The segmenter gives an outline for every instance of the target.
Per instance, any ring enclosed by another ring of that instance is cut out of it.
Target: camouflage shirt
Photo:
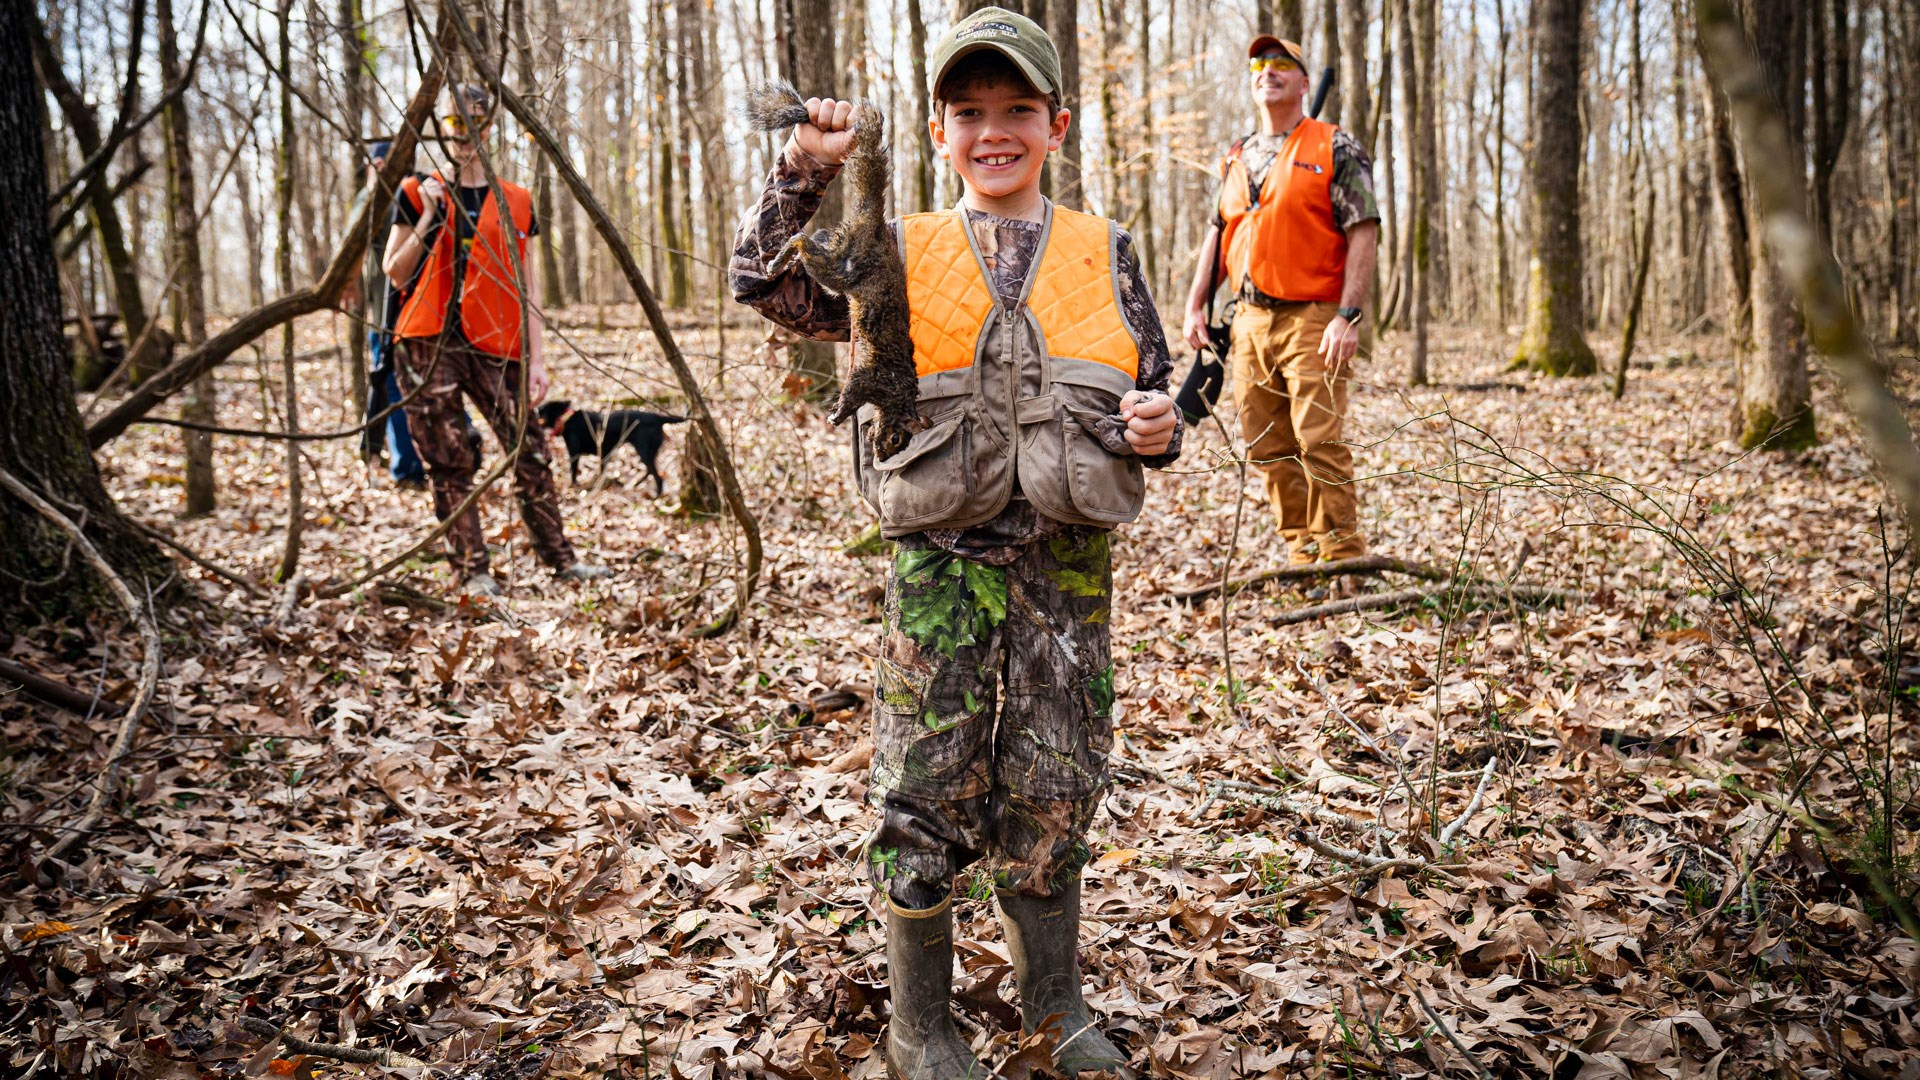
[[[1372,163],[1366,152],[1348,132],[1336,127],[1332,144],[1333,174],[1329,191],[1335,224],[1344,232],[1363,222],[1380,220],[1380,214],[1373,190]],[[1240,156],[1246,167],[1254,198],[1292,131],[1287,132],[1274,135],[1255,133],[1242,139]],[[1249,279],[1243,286],[1239,299],[1256,306],[1272,308],[1286,302],[1261,292]],[[1224,227],[1216,196],[1214,223],[1216,227]]]
[[[846,300],[819,287],[797,264],[782,275],[770,275],[768,267],[775,254],[810,222],[820,205],[823,191],[841,170],[798,153],[781,155],[756,205],[749,210],[737,229],[728,273],[734,297],[777,324],[814,340],[845,341],[851,337],[851,316]],[[1007,566],[1028,545],[1074,528],[1041,515],[1017,490],[1009,505],[991,521],[965,529],[925,531],[935,545],[975,561]],[[1122,231],[1117,250],[1122,312],[1140,348],[1136,388],[1167,393],[1173,364],[1163,327],[1129,235]],[[1038,250],[1043,225],[969,210],[969,222],[997,295],[1003,299],[1021,295]],[[1183,427],[1176,409],[1176,426],[1167,452],[1141,458],[1147,467],[1162,468],[1175,462],[1181,451]],[[1097,434],[1110,450],[1125,451],[1124,424],[1117,415],[1108,416]]]

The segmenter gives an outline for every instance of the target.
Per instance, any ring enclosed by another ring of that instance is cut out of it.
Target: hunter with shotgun
[[[1352,363],[1371,350],[1364,319],[1376,260],[1379,219],[1368,155],[1348,133],[1307,113],[1305,56],[1299,44],[1262,33],[1249,46],[1250,91],[1260,119],[1257,131],[1233,143],[1223,159],[1215,219],[1203,245],[1186,306],[1185,337],[1195,350],[1210,348],[1208,311],[1213,292],[1225,282],[1238,302],[1231,326],[1230,360],[1240,423],[1253,464],[1259,469],[1292,565],[1357,557],[1366,553],[1353,484],[1352,452],[1342,438]]]

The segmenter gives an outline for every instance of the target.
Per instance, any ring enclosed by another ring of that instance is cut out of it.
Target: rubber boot
[[[1081,1071],[1116,1072],[1124,1067],[1128,1058],[1095,1027],[1094,1018],[1084,1000],[1076,954],[1079,930],[1080,884],[1077,879],[1052,898],[1030,897],[1016,892],[996,890],[1011,956],[1016,969],[1024,1031],[1031,1034],[1049,1015],[1062,1014],[1061,1043],[1055,1055],[1059,1071],[1070,1077]]]
[[[951,897],[933,908],[916,910],[901,908],[889,899],[886,947],[892,1008],[886,1057],[890,1080],[966,1080],[985,1077],[988,1070],[976,1059],[954,1025],[950,1010],[953,955]]]

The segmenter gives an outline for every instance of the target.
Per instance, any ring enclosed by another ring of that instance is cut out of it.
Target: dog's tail
[[[790,83],[780,80],[774,80],[749,88],[741,111],[752,130],[766,132],[782,130],[808,121],[809,117],[804,100]]]

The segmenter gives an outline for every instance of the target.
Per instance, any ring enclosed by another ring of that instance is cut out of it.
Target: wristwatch
[[[1358,307],[1343,307],[1336,310],[1336,314],[1353,325],[1358,325],[1362,317],[1363,311]]]

